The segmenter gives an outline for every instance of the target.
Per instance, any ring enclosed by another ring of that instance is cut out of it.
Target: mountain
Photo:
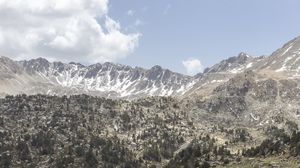
[[[1,82],[2,91],[13,94],[21,93],[34,94],[39,93],[46,94],[67,95],[84,93],[94,95],[111,97],[114,98],[127,97],[160,96],[174,96],[181,95],[192,86],[197,80],[196,78],[172,72],[159,66],[155,66],[148,70],[137,67],[133,68],[129,66],[118,64],[109,63],[99,64],[99,63],[87,66],[72,62],[67,64],[59,62],[49,62],[48,60],[41,58],[24,61],[13,61],[6,57],[0,57],[1,76],[3,79]]]
[[[255,57],[249,55],[245,53],[241,53],[237,56],[231,57],[220,62],[216,64],[211,67],[205,69],[203,73],[197,75],[200,79],[195,85],[184,94],[184,97],[188,97],[192,95],[201,95],[203,96],[212,94],[212,90],[218,86],[226,82],[237,75],[248,71],[252,71],[266,78],[270,78],[278,80],[287,80],[292,79],[296,81],[300,79],[300,37],[297,37],[284,45],[269,56],[265,56]]]
[[[221,124],[225,127],[234,128],[241,127],[256,131],[250,133],[255,141],[259,141],[269,137],[268,132],[269,127],[273,127],[288,134],[292,134],[294,127],[297,131],[300,124],[299,120],[300,116],[299,108],[300,84],[299,72],[300,66],[298,51],[300,51],[300,38],[298,37],[289,42],[269,56],[252,57],[247,54],[242,53],[237,56],[224,60],[210,68],[207,68],[201,76],[200,80],[194,86],[194,87],[184,94],[183,99],[189,102],[189,106],[193,107],[189,115],[193,114],[195,119],[202,125],[198,127],[203,128]],[[217,131],[215,137],[224,136]],[[212,135],[211,130],[207,130]]]
[[[231,57],[228,59],[224,60],[217,64],[209,68],[204,69],[204,73],[229,72],[234,73],[238,73],[243,71],[250,66],[254,59],[253,57],[243,52],[238,55],[239,56]]]
[[[243,72],[247,70],[252,67],[253,63],[254,63],[261,59],[261,57],[253,57],[247,54],[242,52],[236,56],[231,57],[227,59],[223,60],[219,63],[216,64],[211,67],[205,69],[203,73],[200,73],[196,75],[199,79],[199,81],[190,89],[185,93],[184,93],[183,97],[188,97],[192,95],[203,95],[203,94],[207,95],[212,94],[212,90],[216,87],[226,82],[238,74]]]
[[[205,71],[194,76],[189,76],[173,72],[156,65],[150,69],[146,69],[137,67],[134,68],[129,66],[107,62],[103,64],[99,63],[87,66],[77,63],[72,62],[68,63],[56,62],[50,62],[44,58],[40,58],[29,60],[15,61],[5,57],[0,57],[0,78],[2,79],[0,83],[0,94],[18,94],[22,93],[31,94],[69,95],[80,94],[85,94],[115,98],[135,98],[151,96],[167,96],[184,97],[196,94],[210,94],[213,89],[229,80],[238,74],[251,70],[259,74],[278,79],[298,79],[300,76],[300,37],[292,40],[269,56],[254,57],[242,52],[238,55],[224,60],[204,70]]]
[[[150,96],[182,96],[198,84],[208,80],[212,82],[219,80],[216,72],[220,73],[225,72],[232,75],[236,75],[235,69],[240,66],[241,68],[245,62],[240,59],[247,59],[248,57],[241,54],[237,57],[228,59],[229,63],[225,60],[202,73],[193,76],[189,76],[173,72],[157,65],[149,69],[145,69],[137,67],[133,68],[129,66],[107,62],[103,64],[99,63],[87,66],[77,63],[72,62],[68,63],[56,62],[50,62],[43,58],[39,58],[30,60],[14,61],[6,57],[0,57],[0,66],[6,68],[0,69],[3,79],[0,84],[2,95],[9,94],[19,94],[23,93],[30,94],[35,94],[64,95],[85,94],[109,97],[112,98],[134,98]],[[232,61],[232,67],[230,64]]]
[[[50,62],[42,58],[24,61],[14,61],[5,57],[0,58],[1,92],[18,94],[23,92],[28,94],[43,93],[36,95],[26,95],[6,96],[0,99],[0,142],[0,167],[187,167],[299,167],[300,147],[300,100],[300,90],[299,65],[297,52],[300,48],[300,40],[296,38],[269,56],[253,57],[244,53],[224,60],[219,63],[192,77],[172,72],[157,65],[150,69],[136,68],[118,64],[108,63],[86,66],[76,63]],[[119,99],[108,99],[99,96],[118,98],[138,98],[133,100]],[[171,97],[149,96],[150,95],[171,95]]]

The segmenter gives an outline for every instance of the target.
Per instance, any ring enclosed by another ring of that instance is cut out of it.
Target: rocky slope
[[[276,51],[269,57],[264,60],[259,67],[260,69],[264,69],[273,70],[277,72],[285,72],[294,75],[295,77],[299,77],[300,71],[300,37],[297,37],[286,44],[281,48]]]

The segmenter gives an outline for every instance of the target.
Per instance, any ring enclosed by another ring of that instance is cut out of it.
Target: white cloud
[[[194,58],[190,58],[184,61],[182,61],[182,63],[186,70],[187,74],[192,75],[194,75],[198,73],[203,71],[203,66],[200,60]]]
[[[138,45],[140,33],[128,34],[123,33],[119,22],[110,17],[108,11],[108,0],[13,0],[0,0],[0,55],[4,55],[19,59],[25,59],[37,57],[44,57],[52,60],[69,61],[73,61],[89,63],[112,61],[124,58],[133,51]]]

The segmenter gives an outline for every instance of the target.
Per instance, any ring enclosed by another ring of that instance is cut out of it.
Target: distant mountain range
[[[253,57],[245,53],[241,53],[237,56],[224,60],[213,66],[205,69],[203,73],[200,73],[194,76],[189,76],[170,71],[159,66],[155,66],[150,69],[146,69],[137,67],[134,68],[129,66],[111,63],[97,64],[86,66],[76,63],[50,62],[43,58],[20,61],[15,61],[3,56],[0,59],[0,92],[2,96],[8,94],[35,94],[64,95],[87,94],[112,98],[136,98],[148,96],[184,96],[206,91],[209,88],[214,88],[227,81],[237,74],[251,70],[259,74],[263,74],[269,77],[288,79],[296,79],[300,78],[300,36],[289,42],[269,56]]]

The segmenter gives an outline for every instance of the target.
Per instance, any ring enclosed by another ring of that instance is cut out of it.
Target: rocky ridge
[[[206,92],[213,89],[238,74],[251,70],[259,74],[265,75],[267,77],[279,79],[296,79],[300,78],[300,39],[299,37],[292,40],[269,56],[254,57],[242,52],[237,56],[222,61],[204,70],[205,71],[194,76],[183,75],[158,66],[154,66],[149,70],[137,67],[133,68],[129,66],[118,64],[108,63],[85,66],[78,63],[70,62],[72,63],[50,62],[43,58],[21,61],[14,61],[6,57],[0,57],[0,76],[2,80],[0,84],[2,95],[9,94],[16,94],[20,93],[33,94],[65,95],[84,94],[114,98],[138,98],[150,96],[165,96],[184,97],[192,94]]]
[[[197,79],[170,71],[159,66],[155,66],[148,70],[139,67],[133,68],[132,67],[119,64],[108,63],[86,66],[75,63],[68,63],[54,62],[52,63],[42,58],[35,59],[27,61],[14,61],[2,56],[0,60],[1,71],[3,79],[0,85],[1,86],[8,89],[1,89],[8,94],[24,93],[31,94],[38,94],[36,93],[55,95],[68,95],[85,93],[86,94],[116,98],[123,98],[153,96],[174,96],[181,95],[192,86],[197,80]],[[10,83],[14,82],[17,87],[11,87]]]

